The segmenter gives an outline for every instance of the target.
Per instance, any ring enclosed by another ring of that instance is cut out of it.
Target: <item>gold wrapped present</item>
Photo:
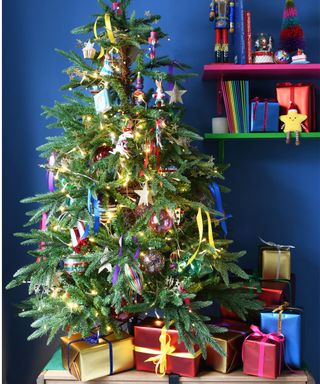
[[[260,257],[262,278],[266,280],[283,279],[290,280],[291,272],[291,251],[283,249],[277,249],[270,247],[262,247],[260,253]]]
[[[231,372],[240,367],[242,362],[241,352],[242,350],[242,345],[246,336],[251,332],[248,324],[238,322],[230,320],[222,320],[214,323],[216,325],[228,328],[228,332],[216,334],[212,337],[219,345],[224,352],[225,356],[221,355],[210,346],[207,346],[207,359],[205,360],[206,366],[216,371],[226,374]]]
[[[113,334],[101,337],[91,336],[93,337],[82,338],[80,334],[75,334],[70,337],[61,337],[63,367],[67,370],[79,380],[83,381],[87,381],[128,370],[134,368],[133,337],[123,332],[120,339]]]

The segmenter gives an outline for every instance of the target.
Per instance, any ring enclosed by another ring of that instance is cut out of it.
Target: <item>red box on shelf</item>
[[[134,327],[135,362],[135,366],[137,370],[155,372],[156,367],[154,362],[145,360],[161,355],[160,347],[160,338],[164,324],[164,321],[155,319],[147,319],[139,325]],[[167,337],[166,342],[170,341],[170,345],[174,348],[173,352],[166,355],[166,366],[165,373],[170,374],[172,373],[188,377],[195,377],[199,370],[200,361],[201,357],[201,353],[198,346],[194,346],[194,355],[189,353],[184,343],[179,343],[178,341],[179,337],[178,332],[174,327],[170,327],[166,332]]]

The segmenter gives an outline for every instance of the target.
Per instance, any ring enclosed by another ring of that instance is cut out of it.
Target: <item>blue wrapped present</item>
[[[280,107],[278,102],[269,100],[261,100],[258,98],[254,98],[251,103],[251,127],[250,125],[251,132],[279,132],[279,115]]]
[[[98,113],[102,113],[106,112],[112,108],[110,101],[108,90],[104,89],[97,94],[94,97],[96,112]]]
[[[265,333],[272,333],[280,331],[285,336],[285,354],[284,359],[285,363],[288,367],[297,369],[301,368],[301,344],[302,310],[297,308],[287,308],[281,313],[272,311],[272,309],[267,309],[261,312],[261,330]],[[278,320],[280,315],[280,321]]]

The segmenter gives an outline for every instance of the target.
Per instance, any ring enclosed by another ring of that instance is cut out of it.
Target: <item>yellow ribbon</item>
[[[198,213],[196,218],[199,234],[199,244],[197,249],[193,255],[188,261],[187,266],[191,264],[193,262],[197,255],[200,249],[202,240],[203,238],[203,226],[202,209],[198,207]],[[208,225],[208,239],[209,245],[214,248],[215,248],[215,243],[213,238],[213,234],[211,220],[210,214],[208,211],[204,211],[207,217]]]
[[[155,372],[157,375],[164,376],[166,372],[167,366],[167,356],[171,356],[190,359],[194,359],[201,355],[201,350],[199,350],[193,354],[186,352],[174,353],[176,348],[171,345],[171,338],[167,331],[166,327],[162,327],[161,334],[159,339],[160,343],[160,354],[158,350],[135,346],[134,349],[137,352],[148,354],[156,355],[145,360],[145,362],[153,362],[155,365]]]
[[[281,334],[282,328],[282,314],[284,310],[288,307],[289,307],[289,303],[288,302],[284,302],[283,304],[273,310],[272,313],[276,313],[279,312],[278,323],[278,334]]]
[[[106,31],[109,39],[112,44],[115,44],[116,42],[112,29],[111,20],[110,15],[106,13],[104,17]],[[93,30],[95,38],[99,41],[99,37],[97,33],[97,24],[100,18],[100,16],[96,19]],[[101,49],[98,59],[103,57],[105,53],[105,51],[103,47],[101,47]]]

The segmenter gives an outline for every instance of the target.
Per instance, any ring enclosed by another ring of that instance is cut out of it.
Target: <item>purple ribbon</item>
[[[120,267],[119,263],[117,263],[115,269],[112,279],[112,283],[114,286],[117,282],[119,275],[120,271]],[[122,234],[119,240],[119,244],[120,248],[119,251],[118,258],[121,258],[123,253],[123,236]]]
[[[137,250],[136,250],[134,255],[134,259],[138,259],[139,257],[140,251],[140,247],[138,239],[136,236],[133,236],[132,240],[133,238],[133,240],[138,246]]]
[[[54,192],[55,191],[54,184],[54,175],[52,171],[48,171],[47,175],[48,177],[48,188],[50,192]],[[56,156],[55,153],[52,153],[49,159],[49,166],[52,167],[54,166],[56,160]]]

